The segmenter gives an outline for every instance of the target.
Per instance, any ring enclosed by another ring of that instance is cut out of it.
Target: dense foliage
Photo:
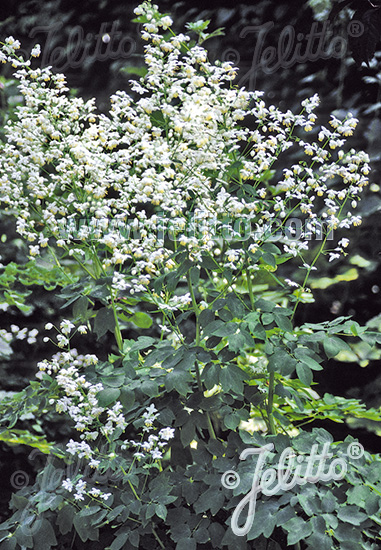
[[[345,316],[319,322],[296,323],[297,313],[313,298],[308,284],[322,256],[333,262],[346,256],[350,239],[338,231],[353,230],[362,222],[357,207],[369,179],[369,155],[346,145],[358,122],[354,115],[330,116],[330,124],[316,126],[318,95],[302,101],[299,114],[264,103],[261,93],[234,86],[237,70],[229,61],[210,63],[203,41],[220,33],[209,33],[207,21],[189,23],[187,34],[172,31],[172,19],[146,1],[136,11],[145,42],[145,76],[131,84],[136,99],[122,90],[112,95],[110,113],[98,113],[93,100],[85,101],[70,95],[63,75],[35,64],[41,48],[35,46],[28,61],[18,54],[19,42],[10,36],[2,46],[1,60],[14,66],[23,102],[5,124],[0,180],[1,201],[16,220],[17,231],[28,244],[29,262],[22,266],[9,262],[2,275],[4,306],[28,307],[18,284],[39,284],[59,293],[73,313],[45,326],[45,340],[59,349],[52,357],[39,360],[37,376],[23,391],[2,401],[2,440],[31,445],[43,458],[36,481],[12,496],[10,517],[1,525],[0,548],[141,548],[255,548],[369,549],[380,547],[380,456],[349,451],[357,446],[351,436],[337,443],[326,429],[304,430],[308,422],[327,419],[341,422],[347,417],[380,422],[379,410],[366,408],[359,400],[318,394],[312,387],[314,373],[326,372],[327,360],[381,343],[380,334]],[[254,519],[246,496],[252,494],[256,463],[246,459],[248,448],[268,451],[267,459],[275,473],[266,484],[263,478]],[[321,470],[306,473],[314,445],[342,467],[325,478]],[[58,424],[62,414],[70,422],[70,433],[60,441],[50,441],[45,421]],[[81,351],[92,336],[108,342],[102,356]],[[34,341],[36,333],[15,327],[11,331],[16,338]],[[293,477],[294,483],[277,487],[274,476]],[[29,418],[39,427],[40,436],[24,425]],[[287,452],[288,447],[298,454],[297,464]]]

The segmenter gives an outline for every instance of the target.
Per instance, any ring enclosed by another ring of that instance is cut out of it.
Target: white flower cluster
[[[116,402],[112,408],[106,408],[99,405],[97,395],[104,388],[101,383],[91,384],[84,375],[79,372],[79,367],[97,363],[97,358],[92,355],[79,356],[75,350],[56,354],[50,362],[44,360],[38,364],[41,378],[44,371],[50,374],[55,373],[55,378],[63,396],[50,399],[50,404],[55,404],[58,413],[66,413],[75,423],[75,429],[81,432],[81,439],[93,441],[101,435],[111,436],[118,427],[123,431],[128,425],[120,411],[122,407],[121,402]],[[93,458],[93,451],[87,443],[70,440],[66,448],[70,454],[76,454],[80,457]],[[99,418],[102,413],[106,417],[101,423]]]
[[[93,487],[90,490],[86,481],[82,478],[78,479],[74,481],[68,478],[61,483],[64,489],[71,493],[74,491],[74,497],[75,501],[81,501],[85,500],[85,496],[88,496],[93,499],[101,499],[107,501],[110,497],[112,493],[106,493],[102,492],[99,488]]]
[[[72,330],[75,329],[75,325],[69,320],[61,320],[59,329],[51,323],[46,323],[45,328],[46,330],[50,330],[54,328],[58,331],[57,340],[57,346],[61,348],[65,348],[69,346]],[[87,333],[88,329],[86,325],[81,325],[76,329],[79,333],[83,334]],[[44,337],[45,343],[52,340],[48,337]]]
[[[86,101],[68,96],[64,75],[53,75],[49,68],[33,69],[25,61],[16,73],[26,104],[18,109],[16,120],[9,120],[5,126],[6,140],[0,161],[0,198],[6,207],[18,212],[17,229],[30,243],[30,255],[37,256],[53,236],[58,245],[76,258],[82,258],[91,239],[96,239],[104,270],[129,262],[134,280],[129,282],[132,291],[144,289],[161,269],[171,269],[176,266],[170,257],[178,246],[187,249],[191,258],[199,260],[203,251],[212,252],[221,248],[224,219],[248,221],[254,233],[272,219],[286,220],[292,210],[308,219],[307,231],[316,232],[323,218],[328,228],[347,227],[360,223],[360,218],[344,208],[349,199],[354,207],[367,180],[369,156],[362,152],[344,152],[345,139],[352,134],[357,121],[350,113],[343,122],[332,116],[332,129],[321,127],[317,142],[307,142],[293,134],[312,130],[316,120],[314,110],[319,101],[317,95],[302,102],[302,113],[282,112],[274,106],[266,106],[259,92],[233,87],[236,70],[229,62],[211,64],[206,50],[199,45],[191,45],[186,35],[169,36],[165,31],[171,24],[171,18],[161,15],[155,5],[145,1],[135,12],[144,19],[142,38],[148,41],[145,51],[146,77],[132,83],[132,90],[141,97],[135,103],[125,91],[119,91],[111,97],[112,106],[109,116],[95,114],[95,100]],[[283,176],[272,184],[275,193],[270,193],[264,177],[281,154],[296,143],[308,159],[283,170]],[[232,268],[244,257],[245,248],[256,245],[254,237],[239,248],[234,240],[225,242],[226,266]],[[15,42],[8,38],[2,49],[2,62],[13,61]],[[161,236],[164,224],[169,222],[177,230],[170,246]],[[296,255],[305,245],[301,244],[286,243],[286,250]],[[125,286],[125,280],[116,279],[116,287]],[[241,123],[250,118],[254,129]],[[204,222],[195,232],[195,220]]]
[[[127,443],[138,449],[134,454],[134,455],[138,460],[147,458],[147,454],[154,460],[163,458],[163,449],[168,443],[168,441],[174,437],[174,429],[167,427],[161,429],[158,434],[150,434],[147,441],[142,441],[138,442],[131,440]],[[151,404],[143,415],[144,420],[143,433],[148,433],[155,430],[154,423],[159,414],[155,406]],[[122,448],[127,448],[127,444],[123,444]]]
[[[21,329],[18,325],[12,324],[9,331],[4,329],[0,329],[0,338],[4,341],[9,344],[14,340],[26,340],[28,344],[33,344],[37,342],[38,329],[33,329],[29,330],[29,329],[25,327]]]
[[[43,373],[46,372],[50,376],[58,371],[65,366],[71,365],[78,369],[90,365],[98,363],[98,358],[92,354],[87,354],[85,355],[79,354],[77,350],[74,348],[65,352],[59,352],[54,355],[50,361],[45,359],[37,363],[39,371],[35,376],[40,379],[43,377]]]
[[[168,427],[160,429],[157,435],[151,433],[146,441],[137,442],[133,441],[125,441],[121,446],[121,451],[125,450],[130,447],[137,449],[133,456],[138,461],[150,459],[145,466],[150,467],[153,461],[163,458],[163,449],[174,436],[174,429]],[[75,501],[84,501],[86,496],[99,502],[106,501],[111,497],[111,493],[105,493],[98,487],[92,486],[90,489],[90,481],[80,474],[74,479],[67,478],[62,484],[64,489],[73,494]],[[94,452],[89,444],[84,441],[80,442],[70,440],[67,446],[67,452],[73,455],[89,460],[89,466],[96,469],[99,465],[101,461],[94,458]],[[143,434],[155,430],[154,423],[159,415],[155,405],[151,404],[143,414],[144,425],[143,428]],[[113,414],[117,414],[121,407],[120,404],[109,411]],[[116,457],[115,451],[104,456],[112,460]]]

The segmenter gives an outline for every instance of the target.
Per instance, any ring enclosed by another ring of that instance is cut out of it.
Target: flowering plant
[[[315,129],[318,96],[303,101],[300,115],[266,106],[259,92],[237,88],[233,83],[237,70],[229,63],[210,63],[201,41],[208,37],[205,21],[188,27],[200,40],[172,32],[172,19],[145,1],[136,10],[146,44],[146,76],[130,84],[137,101],[123,91],[113,94],[110,114],[97,114],[94,100],[86,101],[69,96],[64,76],[17,56],[18,42],[8,37],[3,44],[0,59],[13,65],[25,102],[5,127],[7,140],[0,158],[0,199],[16,217],[17,231],[29,244],[30,259],[50,258],[61,277],[66,306],[73,305],[73,318],[60,321],[56,343],[59,353],[38,363],[37,381],[2,406],[4,422],[14,426],[20,415],[30,410],[37,416],[54,411],[70,418],[73,436],[65,445],[51,445],[51,453],[34,486],[25,488],[11,500],[15,514],[1,526],[0,548],[75,547],[73,536],[111,550],[136,547],[196,548],[197,544],[213,548],[247,546],[228,529],[232,510],[239,499],[239,490],[233,497],[221,484],[221,474],[228,468],[239,467],[237,452],[246,444],[261,444],[267,436],[279,448],[294,435],[302,451],[311,440],[300,426],[314,418],[343,417],[350,414],[379,420],[379,411],[366,411],[359,402],[323,398],[311,389],[314,371],[322,370],[321,348],[329,359],[349,344],[339,336],[376,342],[379,338],[348,318],[295,328],[294,315],[298,304],[312,299],[306,282],[323,252],[333,261],[350,243],[345,236],[329,251],[325,249],[334,231],[357,225],[362,221],[354,212],[369,173],[367,154],[345,147],[358,121],[350,113],[343,121],[331,116],[331,129],[323,126],[315,132],[316,142],[305,137]],[[334,483],[332,502],[322,525],[320,516],[329,490],[313,488],[316,507],[307,510],[300,487],[287,496],[262,498],[265,520],[247,535],[262,549],[271,536],[277,546],[287,537],[288,544],[336,548],[348,540],[348,531],[337,529],[350,483],[357,488],[359,476],[380,466],[376,458],[366,455],[356,475]],[[380,507],[374,483],[358,506],[352,496],[358,539],[367,544],[380,539],[375,527]],[[112,332],[116,342],[104,361],[92,354],[82,355],[70,344],[75,333],[86,335],[91,328],[100,339]],[[293,282],[283,264],[298,259],[304,276]],[[132,340],[125,337],[132,324],[139,335]],[[330,436],[323,430],[317,434],[318,441]],[[40,51],[37,45],[30,55],[36,58]]]

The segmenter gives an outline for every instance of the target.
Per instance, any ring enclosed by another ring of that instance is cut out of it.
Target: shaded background
[[[266,103],[297,112],[303,99],[316,93],[320,95],[319,122],[326,124],[332,111],[339,115],[350,110],[361,120],[352,142],[353,147],[366,150],[370,155],[373,168],[370,185],[360,206],[364,224],[349,234],[351,241],[348,256],[330,264],[322,258],[312,284],[315,302],[300,307],[297,322],[316,322],[333,319],[339,315],[349,315],[362,324],[369,323],[378,331],[381,325],[381,246],[380,199],[381,115],[380,110],[381,50],[369,65],[357,66],[348,47],[348,25],[354,12],[348,9],[341,11],[333,21],[326,20],[332,1],[302,1],[262,0],[248,2],[210,1],[178,2],[158,0],[160,10],[172,14],[175,30],[182,30],[185,22],[200,19],[211,19],[210,29],[225,27],[225,35],[206,42],[211,58],[231,61],[241,69],[236,83],[249,89],[264,90]],[[69,86],[84,98],[96,97],[98,109],[106,113],[109,107],[109,96],[119,89],[129,89],[129,80],[141,75],[143,46],[139,38],[139,25],[131,23],[137,2],[114,0],[33,0],[17,2],[2,0],[0,10],[0,40],[10,35],[21,41],[23,50],[29,51],[37,41],[42,47],[42,64],[52,65],[55,70],[66,74]],[[318,379],[317,391],[363,399],[368,406],[379,407],[381,403],[381,374],[379,354],[368,349],[359,349],[356,356],[341,362],[331,360]],[[35,371],[37,361],[51,355],[51,346],[43,343],[41,336],[33,346],[19,339],[12,346],[13,354],[0,361],[0,385],[2,390],[16,391],[24,387]],[[61,300],[39,287],[35,287],[28,301],[31,310],[25,314],[13,308],[1,313],[1,328],[9,330],[12,324],[43,330],[45,323],[62,317]],[[0,213],[0,252],[4,265],[11,261],[26,262],[26,249],[15,233],[12,220]],[[340,440],[351,432],[372,452],[381,452],[380,427],[376,425],[331,425],[323,425]],[[18,467],[26,469],[25,460],[29,450],[0,444],[4,506],[12,489],[8,480]],[[281,32],[293,37],[294,64],[279,60],[278,68],[269,70],[264,65],[264,52],[268,46],[278,47]],[[4,86],[0,91],[0,116],[2,121],[19,98],[15,84],[7,79],[12,76],[3,69],[0,79]],[[67,428],[55,420],[50,426],[48,417],[44,429],[52,439],[67,438]],[[103,355],[106,345],[93,340],[90,351]],[[308,51],[308,36],[312,31],[317,37]],[[29,466],[32,476],[35,464]],[[41,426],[35,425],[37,433]],[[292,275],[297,280],[298,272]]]

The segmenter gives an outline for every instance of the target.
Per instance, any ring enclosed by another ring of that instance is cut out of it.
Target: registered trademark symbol
[[[358,442],[353,442],[348,445],[347,450],[347,456],[352,459],[358,459],[362,457],[364,453],[364,449],[362,445]]]
[[[347,27],[348,35],[355,38],[360,36],[364,33],[364,29],[365,29],[364,25],[361,21],[355,20],[354,20],[349,23]]]

